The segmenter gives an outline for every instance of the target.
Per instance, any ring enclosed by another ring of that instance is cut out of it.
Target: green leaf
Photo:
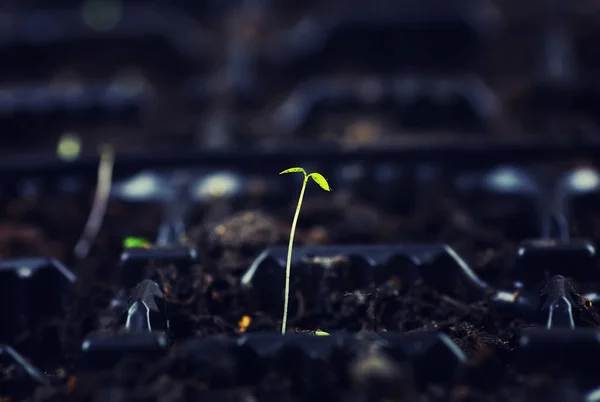
[[[295,168],[290,168],[283,171],[279,173],[280,175],[290,173],[301,172],[306,175],[306,171],[303,168],[299,167],[293,167]]]
[[[138,248],[147,247],[150,245],[150,241],[146,239],[139,237],[128,237],[124,239],[123,243],[123,247],[126,248]]]
[[[321,174],[317,173],[312,173],[309,175],[323,190],[327,191],[331,191],[329,185],[327,181]]]
[[[329,336],[330,334],[324,331],[320,330],[317,330],[313,333],[317,336]]]

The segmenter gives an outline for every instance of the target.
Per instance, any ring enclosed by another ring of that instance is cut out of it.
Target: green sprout
[[[290,284],[291,262],[293,243],[296,227],[306,187],[309,178],[312,178],[314,182],[318,184],[323,190],[330,191],[329,185],[326,179],[320,174],[315,172],[316,173],[307,174],[303,168],[299,167],[295,167],[284,170],[278,174],[298,173],[302,173],[304,178],[300,194],[291,229],[287,256],[286,269],[285,286],[284,303],[283,320],[281,330],[282,335],[284,335],[286,331],[289,300]]]
[[[123,247],[126,248],[145,248],[149,246],[150,245],[150,241],[144,238],[138,237],[128,237],[123,240]]]
[[[317,329],[314,333],[314,335],[319,336],[328,336],[331,335],[327,332],[323,331],[319,329]]]

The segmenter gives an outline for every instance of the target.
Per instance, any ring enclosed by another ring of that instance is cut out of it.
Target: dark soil
[[[160,219],[160,205],[111,202],[101,232],[88,259],[76,262],[70,254],[85,222],[90,203],[87,196],[47,195],[6,201],[4,222],[0,228],[1,258],[52,256],[68,265],[79,278],[74,285],[62,285],[56,269],[47,266],[34,273],[35,284],[20,288],[30,307],[17,303],[6,272],[0,270],[4,296],[3,317],[13,317],[18,308],[27,323],[6,329],[3,341],[28,358],[43,374],[41,380],[23,370],[23,364],[4,350],[2,400],[69,401],[288,401],[311,400],[346,401],[579,401],[596,386],[589,362],[600,346],[582,329],[600,326],[600,312],[595,309],[592,280],[582,279],[569,263],[554,270],[539,268],[539,261],[517,256],[519,241],[540,236],[534,205],[524,196],[507,197],[483,193],[462,194],[441,183],[408,193],[411,201],[400,204],[394,191],[317,195],[308,192],[296,236],[296,246],[288,336],[280,338],[283,267],[276,260],[286,245],[295,204],[292,197],[284,203],[256,195],[254,199],[216,200],[195,206],[188,223],[189,245],[199,251],[197,260],[186,254],[161,260],[161,251],[139,271],[133,270],[134,258],[119,264],[123,238],[130,235],[154,238]],[[598,240],[593,197],[573,199],[572,233]],[[448,252],[435,245],[448,243],[490,287],[476,289]],[[417,252],[393,246],[382,249],[349,246],[327,249],[318,246],[417,244],[434,245]],[[276,246],[252,278],[241,277],[268,246]],[[519,289],[512,283],[521,276],[516,268],[540,274]],[[48,306],[66,296],[65,312],[37,314]],[[571,316],[578,331],[566,333]],[[125,285],[125,278],[141,284],[135,289]],[[130,308],[148,306],[148,316]],[[513,296],[500,301],[496,289]],[[331,336],[317,336],[316,330],[327,331]],[[252,209],[238,208],[234,205],[253,205]],[[551,330],[534,331],[550,324]]]

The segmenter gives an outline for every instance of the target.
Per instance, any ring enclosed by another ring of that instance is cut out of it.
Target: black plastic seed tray
[[[173,265],[183,272],[189,271],[190,266],[198,262],[198,254],[194,248],[187,246],[158,246],[147,248],[131,248],[126,250],[122,253],[120,258],[121,280],[121,285],[129,289],[144,279],[147,266],[156,265]]]
[[[81,345],[82,352],[83,366],[92,369],[105,369],[113,367],[121,360],[126,357],[136,357],[146,360],[150,362],[165,355],[168,349],[168,340],[164,332],[126,332],[118,333],[101,332],[88,335]]]
[[[426,2],[405,1],[402,8],[392,7],[390,2],[380,1],[368,6],[356,2],[351,5],[342,5],[335,2],[325,3],[308,14],[298,26],[294,26],[286,32],[280,33],[270,48],[270,58],[283,64],[296,63],[309,60],[304,69],[310,71],[311,63],[316,59],[328,67],[335,61],[335,57],[352,57],[352,61],[360,66],[370,63],[381,67],[385,63],[380,63],[383,53],[388,53],[388,64],[398,68],[420,62],[429,65],[435,61],[449,65],[456,63],[462,67],[469,63],[477,50],[479,31],[479,27],[489,29],[494,26],[489,19],[479,17],[486,6],[467,1],[457,1],[450,7],[443,2],[433,0]],[[428,38],[422,44],[427,50],[419,46],[409,50],[402,38],[408,37],[412,33],[415,38]],[[443,43],[455,46],[453,54],[435,46]],[[298,36],[298,31],[303,22],[306,35]],[[376,49],[368,48],[368,43],[378,43]],[[360,58],[368,54],[368,59]],[[404,65],[401,55],[405,56]],[[317,52],[319,57],[314,57]]]
[[[4,3],[0,21],[0,70],[5,80],[42,80],[45,84],[27,91],[0,92],[0,113],[15,124],[2,130],[23,143],[36,134],[77,130],[84,143],[109,142],[108,132],[141,145],[161,136],[169,146],[138,154],[122,153],[119,140],[113,174],[98,173],[99,157],[86,155],[67,163],[35,153],[2,159],[0,168],[0,401],[237,401],[417,402],[597,400],[600,381],[597,377],[600,286],[597,247],[600,242],[600,151],[594,66],[597,62],[597,14],[593,4],[419,0],[295,0],[224,2],[218,0],[120,1],[25,0]],[[291,261],[290,303],[285,337],[281,334],[289,229],[302,178],[276,175],[292,165],[323,173],[333,190],[323,194],[311,182],[301,211]],[[88,220],[90,186],[108,176],[113,179],[106,212],[100,195]],[[72,252],[87,221],[100,229],[86,258]],[[82,83],[80,92],[54,88],[65,75]],[[124,237],[150,238],[147,247],[122,249]],[[54,140],[48,135],[28,145],[43,148]],[[177,132],[190,147],[173,151]],[[192,143],[226,152],[191,151]],[[543,145],[525,142],[531,137],[543,138]],[[109,81],[125,71],[128,79]]]
[[[356,113],[372,111],[388,111],[390,115],[395,115],[400,123],[407,127],[418,127],[433,130],[443,127],[460,129],[466,131],[482,132],[499,114],[499,103],[494,93],[476,76],[463,75],[451,76],[420,76],[406,75],[406,76],[367,78],[349,80],[345,78],[317,78],[313,80],[303,81],[273,113],[271,128],[279,135],[291,136],[301,130],[314,130],[314,120],[320,116],[338,113]],[[439,124],[438,128],[431,124]],[[424,120],[429,119],[429,123]]]
[[[293,334],[283,337],[272,334],[254,334],[234,339],[216,337],[192,341],[183,345],[175,351],[171,359],[171,367],[202,373],[206,376],[214,376],[221,371],[228,371],[228,375],[243,383],[257,381],[271,370],[276,370],[293,381],[302,380],[295,375],[312,369],[316,360],[335,366],[338,375],[350,369],[352,365],[360,365],[362,360],[388,358],[397,363],[405,363],[410,365],[419,377],[428,382],[446,382],[455,377],[466,362],[466,357],[456,345],[445,335],[433,333],[411,334],[385,334],[366,336],[347,334],[334,334],[322,337],[309,334]],[[202,381],[210,378],[197,378]],[[177,375],[185,375],[182,371]]]
[[[282,167],[297,165],[318,164],[323,170],[346,163],[357,162],[371,164],[375,162],[396,162],[410,166],[426,165],[434,162],[449,166],[476,169],[489,168],[508,163],[534,163],[549,162],[565,159],[575,159],[596,158],[600,153],[600,144],[596,143],[562,145],[549,143],[539,144],[529,142],[505,143],[496,143],[481,139],[481,141],[457,141],[453,144],[402,145],[381,147],[376,145],[341,151],[337,146],[324,146],[317,148],[303,146],[282,148],[277,150],[268,150],[250,147],[243,149],[223,151],[207,151],[185,150],[158,152],[128,152],[116,155],[118,162],[115,170],[117,174],[129,176],[147,168],[158,169],[201,167],[209,167],[214,169],[240,167],[247,171],[268,174]],[[19,155],[6,156],[0,164],[0,173],[7,176],[17,174],[27,177],[33,175],[55,177],[69,173],[94,178],[99,160],[98,156],[93,154],[83,154],[78,160],[71,162],[64,162],[52,155],[39,156],[24,153]]]
[[[127,5],[123,7],[121,17],[113,24],[112,29],[105,29],[101,26],[96,26],[92,15],[85,15],[82,20],[80,10],[67,9],[47,9],[11,12],[8,16],[13,16],[19,22],[4,26],[1,45],[11,51],[18,50],[14,44],[37,45],[39,51],[49,44],[68,43],[74,44],[82,39],[89,39],[100,38],[106,41],[112,40],[113,44],[128,40],[161,38],[169,44],[176,52],[180,52],[193,59],[203,54],[207,43],[206,35],[185,15],[170,7],[145,4],[147,5]],[[167,15],[178,22],[175,24],[165,24],[161,17]],[[181,42],[181,37],[192,33],[195,37],[194,41]],[[36,29],[26,29],[33,26]],[[26,47],[20,50],[30,50]]]
[[[594,356],[598,353],[598,332],[594,329],[580,329],[575,331],[568,329],[558,329],[546,330],[537,328],[524,330],[519,339],[519,369],[523,371],[532,370],[540,370],[540,366],[546,370],[551,371],[560,368],[564,370],[573,370],[577,372],[582,380],[590,380],[586,377],[592,377],[598,361]],[[532,368],[533,361],[537,367]]]
[[[539,239],[522,242],[517,251],[518,257],[515,263],[515,271],[525,283],[533,284],[538,283],[543,276],[540,271],[556,274],[566,275],[580,282],[591,282],[596,283],[600,281],[600,271],[598,265],[598,259],[594,245],[587,239],[575,239],[567,241],[552,239]]]
[[[142,103],[149,93],[142,91],[130,90],[116,81],[113,86],[109,81],[103,83],[90,83],[79,86],[75,84],[72,91],[61,91],[60,88],[42,87],[8,88],[1,89],[4,95],[0,105],[0,111],[3,115],[35,113],[42,115],[49,113],[73,110],[74,111],[97,108],[98,109],[115,110],[131,108],[135,109],[137,103]]]
[[[27,258],[23,259],[4,260],[0,262],[0,293],[2,300],[2,307],[0,317],[0,340],[6,342],[23,331],[34,331],[39,324],[39,320],[44,318],[61,316],[64,309],[65,298],[76,280],[76,276],[67,268],[58,261],[48,258]]]
[[[164,396],[178,386],[205,400],[223,400],[223,393],[247,393],[258,400],[314,400],[325,394],[330,400],[368,401],[421,395],[440,402],[467,393],[475,400],[537,400],[535,388],[540,381],[568,382],[581,394],[593,392],[599,385],[594,376],[596,331],[599,326],[596,241],[594,231],[581,231],[571,211],[584,199],[597,196],[594,163],[579,164],[596,156],[596,148],[539,147],[487,148],[471,146],[461,149],[379,150],[344,152],[322,149],[314,152],[213,154],[128,158],[116,155],[115,178],[126,181],[141,171],[187,171],[190,183],[178,183],[178,209],[232,199],[227,191],[205,198],[191,196],[198,181],[210,181],[210,173],[227,167],[230,177],[245,183],[234,196],[245,196],[252,180],[275,177],[265,182],[290,206],[252,209],[239,214],[211,215],[211,220],[180,219],[184,236],[141,248],[119,249],[124,236],[134,234],[147,220],[142,214],[133,225],[131,211],[148,203],[163,209],[154,231],[176,217],[168,197],[130,200],[115,196],[91,258],[73,263],[72,271],[51,258],[12,259],[0,262],[0,274],[5,276],[2,341],[10,346],[10,359],[1,361],[3,373],[18,367],[36,367],[0,396],[31,394],[30,380],[79,400],[86,394],[104,401],[101,389],[111,388],[131,399]],[[278,189],[277,172],[296,163],[331,179],[332,192],[319,199],[308,191],[291,260],[291,286],[287,333],[280,336],[287,254],[286,233],[274,244],[280,226],[288,229],[298,189],[294,180]],[[375,190],[363,208],[374,204],[378,220],[353,223],[352,231],[376,229],[360,243],[343,244],[351,229],[337,224],[365,213],[335,197],[346,191],[360,201],[356,188],[361,181],[346,175],[343,167],[361,164],[366,182],[407,188],[416,205],[389,212],[377,204],[407,198],[407,194]],[[36,176],[40,187],[50,187],[75,171],[82,177],[94,174],[94,158],[67,163],[27,165],[27,159],[0,170],[4,175]],[[534,216],[531,236],[521,238],[497,223],[522,214]],[[461,209],[437,209],[436,190]],[[522,210],[522,200],[532,200],[533,207]],[[54,195],[62,202],[70,197],[59,192]],[[336,212],[333,200],[342,205],[342,213]],[[166,189],[174,183],[154,181]],[[19,200],[18,190],[6,195]],[[18,352],[32,363],[21,362]],[[595,208],[584,207],[592,217]]]
[[[383,246],[309,246],[296,248],[292,258],[293,275],[301,277],[320,276],[327,275],[327,271],[341,270],[335,274],[339,279],[351,277],[347,291],[381,284],[394,277],[402,278],[403,286],[410,286],[418,279],[445,294],[455,294],[459,292],[464,299],[471,300],[482,299],[490,287],[478,278],[461,258],[450,247],[443,245],[417,245],[403,246]],[[276,296],[277,288],[273,284],[284,284],[287,247],[281,246],[265,250],[253,263],[241,279],[242,285],[252,288],[265,305],[277,306],[275,310],[280,310],[282,301]],[[346,265],[339,268],[335,266],[341,264]],[[305,268],[300,268],[298,264],[303,264]],[[314,265],[320,266],[315,271]]]
[[[19,7],[8,4],[3,15],[0,55],[10,62],[1,67],[26,80],[42,77],[71,75],[71,66],[77,75],[107,78],[123,68],[141,72],[153,82],[165,104],[158,107],[161,122],[183,121],[175,131],[190,145],[221,147],[243,146],[257,137],[266,138],[260,147],[285,142],[279,138],[283,132],[300,143],[329,142],[345,143],[385,141],[438,141],[449,130],[458,135],[500,139],[570,132],[577,138],[597,138],[598,126],[595,110],[597,88],[587,72],[594,63],[594,12],[564,11],[561,4],[547,5],[546,13],[535,12],[533,3],[513,9],[513,5],[457,0],[450,5],[438,0],[419,1],[403,0],[401,8],[386,2],[342,4],[336,1],[276,4],[258,2],[220,5],[212,1],[140,2],[124,4],[110,19],[94,18],[94,6],[61,9],[36,2]],[[152,121],[147,124],[164,133],[152,133],[167,143],[174,143],[172,128]],[[201,105],[193,105],[183,93],[195,86]],[[391,89],[397,94],[390,99],[384,93]],[[394,74],[400,78],[389,81],[386,74]],[[201,85],[187,85],[190,79],[199,81]],[[355,84],[339,86],[339,82],[346,80]],[[525,20],[532,29],[521,30]],[[29,63],[34,58],[45,63]],[[413,71],[428,72],[414,76]]]
[[[11,398],[26,398],[31,390],[37,387],[43,386],[47,386],[50,382],[48,378],[25,358],[8,345],[0,344],[0,368],[2,368],[2,374],[0,378],[1,389],[2,395],[10,395]]]
[[[71,127],[89,126],[94,124],[112,122],[116,124],[139,124],[144,114],[153,103],[151,91],[147,83],[140,83],[117,80],[113,82],[66,83],[71,89],[41,85],[33,85],[28,87],[0,89],[3,94],[0,98],[0,120],[5,127],[15,133],[16,138],[4,139],[3,143],[6,147],[15,142],[31,144],[34,133],[41,129],[54,133],[62,132]],[[37,141],[46,145],[59,135],[51,135],[49,140],[45,138]]]

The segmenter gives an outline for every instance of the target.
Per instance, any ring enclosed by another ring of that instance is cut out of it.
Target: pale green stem
[[[285,284],[284,303],[284,308],[281,332],[283,336],[286,331],[288,311],[289,301],[290,286],[291,268],[291,261],[293,245],[294,236],[297,223],[305,190],[309,177],[305,175],[298,202],[292,224],[290,236],[287,256],[286,269]]]

